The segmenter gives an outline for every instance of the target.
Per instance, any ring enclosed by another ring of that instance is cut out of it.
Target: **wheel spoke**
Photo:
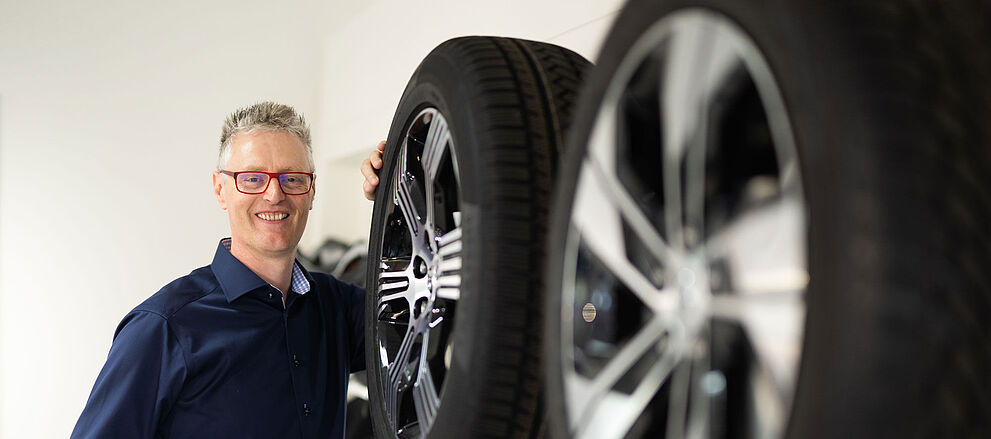
[[[701,142],[688,148],[685,167],[685,195],[683,207],[684,211],[684,222],[682,227],[683,243],[687,248],[692,248],[698,245],[703,232],[704,220],[704,209],[705,197],[704,193],[705,173],[705,142]]]
[[[697,346],[696,355],[691,362],[691,367],[688,400],[688,411],[686,420],[687,424],[686,438],[701,439],[711,436],[710,424],[713,419],[710,417],[711,411],[712,394],[704,387],[702,382],[711,366],[709,347],[708,342],[702,342]]]
[[[406,291],[396,293],[388,294],[384,295],[379,298],[379,303],[382,304],[395,300],[400,299],[404,299],[408,300],[408,295]]]
[[[591,390],[584,391],[585,399],[582,415],[573,420],[579,438],[624,438],[639,416],[671,374],[675,366],[680,360],[685,335],[676,326],[672,327],[661,318],[656,318],[629,342],[591,382],[581,385]],[[648,370],[636,384],[631,395],[612,390],[618,381],[635,367],[642,367]],[[658,340],[665,334],[664,327],[672,328],[668,332],[668,344],[659,355],[651,359],[652,363],[640,364],[651,349],[658,349]],[[570,395],[578,395],[578,389],[571,389]]]
[[[617,382],[633,368],[649,350],[656,347],[658,341],[665,335],[665,328],[670,327],[669,322],[660,317],[656,317],[644,327],[632,338],[621,349],[592,380],[583,392],[585,396],[583,403],[585,414],[589,414],[596,409],[597,402],[615,386]],[[577,419],[583,419],[588,416],[582,416]],[[672,353],[666,353],[661,358]]]
[[[577,437],[583,439],[619,439],[628,437],[628,433],[640,415],[647,406],[669,376],[672,368],[663,362],[658,362],[639,384],[632,395],[625,395],[618,392],[609,392],[598,401],[594,412],[586,418]]]
[[[410,232],[412,238],[415,242],[417,237],[419,237],[423,221],[420,215],[416,210],[412,197],[412,190],[409,186],[408,182],[404,177],[400,176],[398,180],[397,190],[394,199],[395,203],[400,209],[404,218],[407,227]]]
[[[461,227],[456,227],[442,236],[438,239],[439,247],[438,252],[438,256],[441,260],[438,266],[439,270],[437,293],[438,298],[455,301],[460,298],[461,277],[462,257],[461,259],[462,243],[462,231]]]
[[[434,191],[441,162],[451,137],[445,118],[434,112],[426,137],[420,161],[423,168],[425,180],[424,184],[426,205],[426,218],[423,219],[428,240],[433,238],[438,212],[435,212],[436,206],[434,202]]]
[[[632,368],[648,349],[655,347],[657,342],[664,334],[664,330],[669,324],[663,317],[655,317],[648,325],[641,329],[639,333],[635,336],[614,356],[593,381],[593,389],[598,393],[612,388],[620,378]]]
[[[407,268],[400,271],[384,271],[379,274],[379,279],[393,283],[401,281],[405,281],[409,285],[409,279],[411,274]],[[388,287],[380,286],[378,291],[384,291],[393,287]]]
[[[782,387],[764,362],[759,362],[754,365],[747,378],[750,398],[749,405],[754,408],[753,419],[754,430],[766,432],[768,436],[776,436],[777,432],[782,430],[788,415],[787,410],[791,406],[793,391],[782,393]]]
[[[440,276],[438,279],[439,287],[437,291],[437,297],[446,300],[456,301],[460,299],[460,294],[461,276],[458,274]]]
[[[439,396],[435,386],[427,358],[427,352],[429,348],[429,332],[423,334],[422,350],[419,361],[417,379],[413,387],[413,399],[416,412],[420,425],[421,431],[429,431],[437,412],[440,402]]]
[[[736,323],[745,330],[761,367],[766,368],[770,374],[777,389],[778,399],[787,400],[794,387],[801,347],[805,309],[804,298],[804,291],[779,291],[763,293],[721,294],[714,296],[711,300],[710,305],[713,318]]]
[[[735,39],[721,28],[708,22],[700,26],[703,32],[701,42],[703,56],[697,57],[694,77],[696,84],[692,98],[697,117],[694,127],[695,131],[688,143],[685,159],[684,237],[687,245],[693,247],[698,244],[704,231],[705,194],[707,145],[709,145],[710,120],[714,115],[713,105],[725,90],[736,86],[736,82],[732,73],[743,67]]]
[[[400,380],[394,379],[402,370],[415,334],[414,327],[411,321],[398,321],[396,317],[405,313],[406,319],[410,319],[412,314],[412,300],[410,296],[410,287],[412,279],[412,265],[407,262],[403,269],[388,269],[403,261],[394,259],[384,259],[380,266],[384,270],[379,273],[380,283],[378,290],[377,304],[381,313],[387,303],[401,299],[406,302],[405,307],[396,314],[379,315],[379,321],[386,321],[392,323],[404,323],[408,325],[401,345],[394,361],[390,364],[386,364],[385,394],[384,399],[387,417],[392,424],[396,424],[398,415],[396,411],[400,389]],[[387,355],[383,349],[382,354],[382,363],[388,363]]]
[[[605,191],[601,194],[595,194],[589,193],[588,196],[596,198],[604,198],[611,201],[618,208],[619,212],[636,235],[644,242],[646,246],[660,262],[668,266],[675,265],[678,261],[676,254],[657,230],[648,217],[641,209],[631,194],[626,190],[615,176],[603,170],[599,165],[588,165],[583,170],[583,174],[587,171],[594,172],[594,177],[589,176],[589,191]]]
[[[704,53],[704,37],[701,26],[693,20],[686,20],[674,31],[660,80],[659,97],[662,137],[661,164],[664,202],[665,234],[673,247],[684,248],[683,223],[682,176],[682,159],[686,150],[692,147],[701,131],[700,108],[703,91],[698,82],[700,53]]]
[[[454,272],[459,272],[461,268],[461,260],[460,256],[455,256],[448,259],[445,259],[440,262],[439,267],[441,273]]]
[[[659,103],[662,121],[662,164],[665,206],[666,235],[675,247],[695,246],[702,234],[705,194],[705,162],[709,118],[712,112],[712,104],[721,90],[730,84],[732,72],[741,66],[738,47],[734,45],[735,39],[727,36],[710,22],[700,19],[686,20],[678,26],[672,38],[661,79]]]
[[[627,217],[627,222],[646,245],[665,266],[673,266],[681,257],[671,251],[643,213],[614,178],[598,170],[594,163],[586,163],[581,172],[573,219],[588,249],[597,258],[644,303],[655,312],[668,313],[677,306],[677,292],[659,289],[627,258],[620,217]],[[618,210],[616,204],[622,205]]]
[[[714,264],[722,267],[723,271],[717,271],[712,281],[714,291],[732,291],[740,293],[767,293],[777,291],[785,292],[803,290],[809,282],[806,259],[806,234],[804,214],[801,201],[790,197],[782,199],[747,210],[721,228],[718,232],[707,240],[706,252]]]
[[[386,411],[392,421],[393,425],[396,425],[398,413],[397,408],[400,389],[405,374],[408,368],[408,358],[417,334],[412,323],[408,328],[394,361],[386,367],[386,384],[385,395]]]
[[[581,236],[590,251],[616,279],[623,283],[647,308],[658,315],[669,317],[679,306],[680,296],[677,290],[671,289],[658,289],[624,256],[615,256],[619,252],[607,246],[620,246],[620,243],[611,242],[604,242],[594,234],[590,236],[586,235]]]
[[[435,115],[428,131],[421,160],[427,181],[431,183],[435,182],[441,160],[447,147],[448,143],[451,139],[451,134],[448,128],[446,120],[442,117],[438,117]]]
[[[406,333],[398,351],[395,359],[388,367],[388,380],[391,386],[398,392],[400,382],[403,374],[407,371],[409,364],[409,357],[416,337],[419,332],[415,329],[416,324],[411,324]]]
[[[391,301],[403,298],[410,302],[413,302],[409,296],[409,292],[413,277],[412,275],[411,266],[407,265],[404,269],[392,271],[383,271],[379,273],[380,284],[378,288],[378,304],[381,305]],[[384,263],[383,266],[388,266]]]
[[[685,431],[686,416],[688,408],[691,365],[691,361],[683,361],[676,367],[672,376],[671,391],[670,398],[668,402],[667,429],[665,437],[678,438],[683,438]]]
[[[460,253],[462,249],[462,230],[459,226],[439,237],[439,242],[440,248],[439,253],[441,256],[454,255],[458,255],[460,258]]]

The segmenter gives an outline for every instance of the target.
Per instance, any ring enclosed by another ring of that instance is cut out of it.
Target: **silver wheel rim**
[[[386,208],[376,290],[376,345],[382,382],[381,394],[388,422],[397,438],[422,438],[429,432],[440,405],[443,385],[450,365],[455,312],[460,295],[461,245],[460,184],[450,130],[444,116],[432,107],[419,112],[411,121],[397,153],[390,190],[392,203]]]
[[[646,30],[624,58],[608,86],[590,134],[587,154],[580,167],[565,249],[562,275],[561,366],[569,436],[582,438],[751,436],[773,437],[782,435],[794,393],[805,317],[805,292],[808,284],[806,211],[794,139],[782,97],[766,61],[756,46],[735,24],[711,11],[692,9],[671,14]]]

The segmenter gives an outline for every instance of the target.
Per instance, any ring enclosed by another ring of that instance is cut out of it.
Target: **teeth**
[[[255,215],[265,220],[273,221],[285,219],[288,215],[287,213],[273,214],[259,213]]]

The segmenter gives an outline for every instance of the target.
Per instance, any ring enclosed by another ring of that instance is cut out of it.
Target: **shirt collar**
[[[301,295],[311,291],[310,283],[298,261],[294,261],[291,280],[291,290]]]
[[[230,238],[223,238],[218,245],[211,267],[229,303],[249,292],[265,286],[270,285],[261,278],[230,253]],[[299,265],[298,261],[294,261],[291,279],[291,289],[298,294],[305,294],[311,290],[309,273]]]

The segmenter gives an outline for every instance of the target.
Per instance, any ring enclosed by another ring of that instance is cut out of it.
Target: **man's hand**
[[[374,200],[375,190],[379,182],[378,171],[382,168],[383,164],[382,158],[386,141],[381,141],[374,150],[370,153],[369,157],[363,160],[360,170],[364,178],[363,187],[364,194],[367,200]]]

